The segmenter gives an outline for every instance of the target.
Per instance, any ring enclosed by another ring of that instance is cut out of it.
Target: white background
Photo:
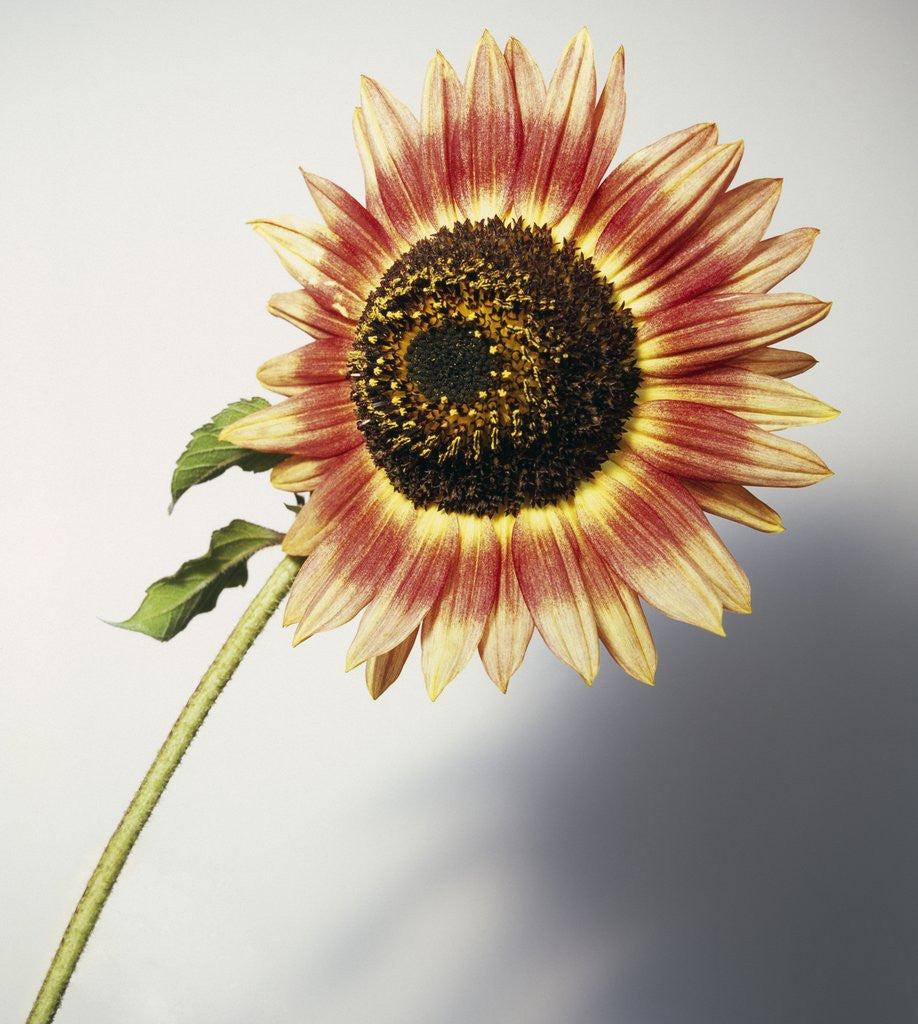
[[[349,125],[361,71],[376,76],[417,108],[426,61],[439,46],[461,71],[481,28],[522,37],[547,69],[582,23],[591,29],[603,73],[620,41],[626,45],[629,113],[620,155],[698,120],[718,119],[724,139],[747,139],[740,179],[781,174],[787,179],[774,230],[816,224],[824,234],[790,287],[836,301],[831,317],[803,337],[822,363],[801,382],[844,412],[842,418],[801,434],[838,474],[812,490],[766,494],[785,515],[787,533],[772,537],[725,526],[724,534],[752,578],[754,615],[729,618],[726,641],[654,615],[661,665],[656,688],[637,685],[606,661],[592,691],[535,645],[506,698],[473,666],[431,706],[413,660],[398,685],[374,705],[359,674],[343,674],[347,628],[294,649],[274,620],[217,706],[133,853],[64,1001],[60,1024],[412,1021],[657,1024],[902,1022],[918,1015],[916,892],[915,487],[915,8],[905,3],[605,3],[318,4],[282,2],[95,3],[46,1],[5,5],[0,47],[3,502],[0,942],[0,1021],[22,1021],[69,914],[116,820],[189,691],[255,589],[233,591],[168,646],[103,624],[131,614],[147,584],[205,548],[209,530],[238,515],[284,529],[289,516],[265,479],[234,473],[186,495],[167,519],[169,475],[190,431],[230,400],[258,393],[254,367],[303,339],[263,310],[269,293],[293,286],[244,221],[256,215],[312,212],[297,164],[361,190]],[[252,561],[253,584],[271,571],[273,551]]]

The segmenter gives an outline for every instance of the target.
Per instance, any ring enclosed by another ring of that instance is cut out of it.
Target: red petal
[[[814,228],[801,228],[762,241],[754,248],[741,266],[735,270],[727,280],[717,285],[716,292],[766,292],[794,271],[805,261],[819,232]]]
[[[556,228],[556,236],[569,237],[594,195],[599,184],[615,154],[620,138],[625,116],[624,52],[621,46],[615,55],[605,84],[593,114],[591,127],[592,145],[576,198]]]
[[[363,443],[363,437],[357,428],[349,383],[311,385],[303,393],[251,414],[233,423],[222,431],[220,438],[239,446],[261,451],[284,452],[322,458],[343,453]]]
[[[281,394],[292,395],[301,392],[306,385],[342,381],[347,375],[347,361],[352,345],[346,338],[314,342],[268,360],[259,367],[256,376],[263,386]]]
[[[398,678],[413,647],[417,636],[417,628],[410,635],[388,652],[369,659],[366,665],[366,680],[367,688],[374,700],[379,698]]]
[[[627,475],[621,481],[657,511],[682,551],[692,562],[702,577],[708,582],[720,601],[728,610],[747,613],[751,610],[749,581],[745,573],[712,528],[695,500],[683,485],[671,476],[656,470],[640,459],[626,453],[619,453],[615,460]]]
[[[832,474],[820,458],[806,446],[761,429],[723,410],[681,401],[655,401],[641,404],[635,417],[629,423],[623,442],[646,461],[666,472],[690,478],[756,485],[797,487],[812,484]]]
[[[459,130],[452,141],[451,176],[454,194],[461,210],[468,219],[475,221],[494,215],[500,216],[509,211],[512,201],[512,184],[522,138],[520,115],[513,83],[505,59],[490,33],[486,31],[472,53],[465,81],[465,103]]]
[[[742,142],[717,146],[666,176],[648,181],[611,219],[597,242],[593,260],[602,273],[620,289],[636,284],[655,269],[670,247],[676,244],[703,220],[729,185],[738,167],[742,154]]]
[[[293,585],[285,614],[285,624],[298,621],[293,643],[297,644],[318,631],[334,628],[348,621],[367,604],[388,576],[394,563],[407,556],[415,510],[411,504],[396,494],[381,473],[377,473],[356,504],[353,513],[344,516],[337,522],[337,528],[322,541],[304,563]]]
[[[355,512],[357,499],[365,493],[377,470],[363,445],[343,456],[328,460],[318,484],[310,498],[299,512],[282,545],[287,553],[302,556],[308,555],[326,536],[334,530],[341,519]]]
[[[593,114],[596,97],[596,80],[592,44],[588,33],[584,28],[568,43],[550,83],[541,115],[528,135],[519,165],[515,190],[515,208],[530,224],[555,224],[567,212],[578,193],[593,140]]]
[[[348,192],[333,182],[320,176],[301,171],[315,203],[329,227],[347,248],[358,269],[375,284],[376,279],[399,256],[399,249],[392,244],[392,240],[378,220]]]
[[[353,132],[364,175],[367,209],[382,227],[389,239],[390,246],[400,253],[408,250],[411,244],[398,232],[383,202],[380,184],[369,139],[365,115],[361,108],[356,108],[353,119]]]
[[[460,516],[458,558],[439,596],[424,619],[422,630],[422,667],[429,696],[433,701],[466,664],[473,653],[480,638],[498,587],[500,558],[498,541],[488,518]]]
[[[394,565],[391,573],[365,610],[356,635],[348,652],[346,666],[347,670],[396,646],[409,635],[413,635],[441,592],[448,577],[453,573],[459,544],[459,535],[456,517],[433,509],[419,511],[407,547],[407,556]]]
[[[809,296],[795,293],[773,294],[733,294],[704,296],[651,315],[638,323],[638,341],[635,351],[641,371],[652,376],[683,376],[718,362],[734,359],[755,348],[760,348],[800,332],[826,316],[832,305]]]
[[[546,88],[541,71],[528,49],[516,38],[511,37],[506,45],[504,54],[513,84],[520,112],[523,138],[528,136],[541,114],[546,96]]]
[[[766,430],[773,430],[820,422],[834,418],[839,412],[806,392],[780,379],[733,367],[722,366],[700,373],[677,378],[656,380],[644,378],[641,385],[642,400],[680,400],[723,409],[743,418]]]
[[[589,484],[580,488],[575,497],[578,519],[583,532],[597,554],[635,591],[666,614],[722,635],[720,601],[686,556],[657,511],[614,475],[618,470],[612,466],[609,471],[600,474]]]
[[[318,304],[307,292],[302,290],[291,292],[275,293],[269,300],[267,307],[270,313],[288,321],[317,338],[326,337],[352,338],[354,329],[354,323],[341,317]]]
[[[657,659],[657,655],[653,639],[637,595],[614,573],[603,559],[599,557],[586,537],[580,539],[580,562],[583,576],[595,615],[599,638],[615,660],[630,675],[643,682],[653,684]]]
[[[793,350],[775,348],[770,346],[752,350],[731,361],[725,365],[781,378],[787,378],[801,374],[816,365],[817,360],[809,354]]]
[[[534,629],[533,620],[519,587],[511,551],[512,517],[502,516],[493,521],[495,533],[500,545],[500,579],[496,597],[483,631],[479,646],[480,657],[489,676],[502,691],[506,692],[510,678],[521,666]]]
[[[269,243],[285,268],[304,288],[317,303],[353,323],[359,318],[372,287],[372,281],[362,273],[358,266],[359,260],[352,260],[335,235],[323,226],[297,218],[287,217],[253,221],[254,230]]]
[[[667,256],[661,267],[622,295],[623,300],[638,317],[683,302],[712,289],[740,267],[764,234],[780,195],[781,181],[777,179],[758,179],[744,184],[727,192],[718,200],[710,214],[689,240]]]
[[[691,480],[686,479],[683,483],[701,507],[707,512],[746,525],[763,532],[781,532],[783,528],[779,514],[740,485],[709,481]]]
[[[462,85],[451,66],[439,52],[429,63],[422,99],[421,114],[420,158],[422,179],[431,191],[430,207],[434,221],[438,224],[450,226],[460,218],[451,187],[449,172],[450,139],[460,121],[463,103]]]
[[[581,575],[568,511],[549,506],[544,508],[524,509],[513,524],[511,546],[516,573],[520,587],[536,626],[549,648],[591,684],[598,670],[599,659],[597,631],[591,604]]]
[[[717,131],[713,124],[699,124],[667,136],[652,145],[638,151],[621,163],[603,182],[575,227],[572,236],[586,255],[592,256],[599,238],[612,217],[642,189],[655,180],[668,176],[681,166],[685,166],[716,143]]]
[[[417,120],[405,104],[374,80],[364,76],[362,80],[361,97],[367,139],[382,203],[399,233],[411,242],[431,232],[433,226],[431,214],[432,197],[422,178],[420,167],[420,130]]]

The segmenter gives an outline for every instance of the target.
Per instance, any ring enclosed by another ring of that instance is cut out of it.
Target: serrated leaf
[[[193,486],[215,478],[234,465],[248,472],[260,472],[272,469],[287,456],[281,454],[257,452],[219,440],[219,434],[226,427],[250,413],[267,407],[269,403],[264,398],[254,397],[233,402],[218,413],[208,422],[193,431],[189,442],[177,462],[171,482],[172,501],[169,507],[170,512],[181,495]]]
[[[213,532],[209,549],[206,555],[186,561],[175,573],[151,584],[138,610],[127,620],[110,624],[123,628],[141,632],[160,640],[169,640],[184,628],[194,616],[213,609],[221,592],[226,588],[244,585],[248,580],[247,560],[256,552],[281,541],[284,534],[243,520],[234,520],[226,526]]]

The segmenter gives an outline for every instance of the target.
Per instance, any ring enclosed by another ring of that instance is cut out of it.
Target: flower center
[[[445,511],[487,515],[545,505],[568,498],[616,449],[634,403],[639,374],[633,362],[634,329],[629,312],[617,300],[612,287],[572,243],[555,244],[548,229],[492,220],[460,223],[421,240],[391,266],[369,298],[356,331],[350,366],[353,396],[370,455],[399,491],[420,507],[434,504]]]

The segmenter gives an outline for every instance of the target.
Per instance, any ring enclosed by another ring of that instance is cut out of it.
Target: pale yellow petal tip
[[[367,655],[349,650],[346,655],[345,660],[345,671],[347,674],[367,661]]]
[[[307,545],[291,540],[289,534],[281,541],[281,548],[284,553],[291,556],[305,558],[310,552]],[[289,623],[285,623],[287,626]]]
[[[236,424],[232,424],[224,428],[223,428],[218,436],[218,440],[227,443],[236,444],[232,436],[235,432],[237,437],[239,435],[234,430]]]

